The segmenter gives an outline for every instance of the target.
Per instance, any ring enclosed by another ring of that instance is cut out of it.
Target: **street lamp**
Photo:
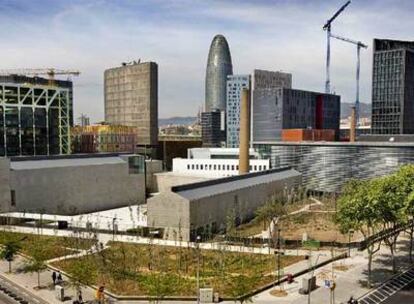
[[[197,304],[201,303],[200,302],[200,289],[199,276],[199,272],[200,256],[200,252],[199,243],[202,237],[198,236],[196,238],[196,244],[195,242],[197,253],[197,272],[196,276],[197,280],[197,287],[196,285],[197,291]]]
[[[324,254],[318,254],[315,262],[312,267],[311,255],[310,253],[309,257],[310,265],[312,268],[311,279],[311,281],[314,276],[315,268],[316,264],[318,263],[319,257],[323,255],[324,257]],[[312,303],[311,302],[311,286],[309,280],[308,282],[308,304]]]

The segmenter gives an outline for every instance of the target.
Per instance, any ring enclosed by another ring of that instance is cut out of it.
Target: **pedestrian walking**
[[[84,302],[83,301],[82,291],[80,287],[77,292],[77,295],[78,301],[80,304]]]
[[[56,285],[56,282],[57,276],[55,271],[53,271],[52,275],[53,285]]]
[[[100,286],[97,290],[95,296],[95,300],[100,304],[104,304],[105,298],[104,290],[104,286]]]
[[[61,272],[59,270],[57,277],[57,284],[59,284],[63,282],[63,280]]]

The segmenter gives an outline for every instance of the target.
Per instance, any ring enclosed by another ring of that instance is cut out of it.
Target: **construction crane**
[[[360,104],[359,97],[359,92],[360,84],[359,86],[360,78],[360,52],[361,48],[368,48],[368,46],[364,44],[360,41],[356,41],[351,39],[342,37],[331,33],[330,36],[333,38],[349,43],[353,44],[357,46],[357,57],[356,78],[356,99],[355,103],[356,121],[356,126],[360,125],[359,124],[359,102]]]
[[[40,68],[36,69],[10,69],[0,70],[0,75],[23,75],[32,76],[47,75],[49,80],[49,85],[54,87],[55,83],[55,76],[58,75],[68,75],[79,76],[80,72],[76,70],[64,70],[52,68]]]
[[[323,27],[323,28],[327,33],[327,48],[326,69],[326,76],[325,89],[325,93],[329,94],[330,92],[330,47],[331,27],[332,23],[345,9],[351,2],[350,0],[349,0],[327,21]]]

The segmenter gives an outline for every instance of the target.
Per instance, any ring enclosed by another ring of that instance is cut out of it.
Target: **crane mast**
[[[330,92],[330,47],[331,27],[332,23],[345,9],[351,2],[350,0],[349,0],[327,21],[323,27],[323,28],[327,33],[327,47],[326,68],[326,76],[325,89],[325,93],[329,94]]]
[[[355,103],[356,121],[356,126],[360,125],[359,124],[359,107],[360,99],[359,101],[360,81],[360,52],[361,48],[365,48],[365,50],[368,46],[364,44],[360,41],[356,41],[351,39],[335,35],[331,33],[331,37],[345,42],[353,44],[357,46],[357,57],[356,78],[356,99]]]

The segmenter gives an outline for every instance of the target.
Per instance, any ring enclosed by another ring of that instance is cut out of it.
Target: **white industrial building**
[[[186,174],[196,176],[215,178],[220,177],[234,176],[239,174],[239,148],[194,148],[188,150],[188,158],[184,159],[182,158],[177,158],[173,159],[173,174]],[[250,156],[250,172],[258,172],[268,170],[270,167],[270,159],[259,159],[259,154],[252,149],[249,152]]]

